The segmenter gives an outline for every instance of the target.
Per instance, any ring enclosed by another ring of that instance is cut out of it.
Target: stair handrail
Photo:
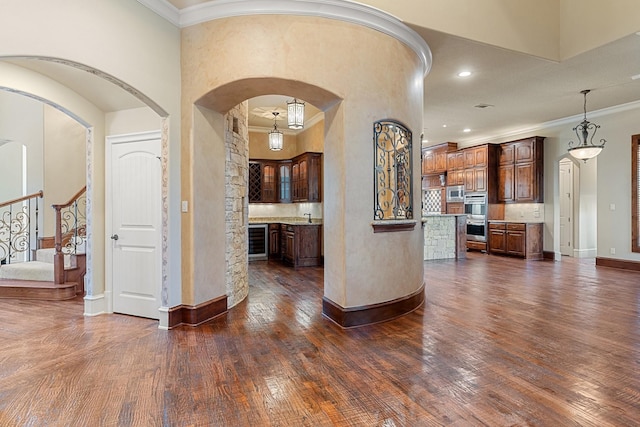
[[[53,203],[52,208],[56,209],[61,209],[67,207],[68,207],[72,204],[77,201],[77,200],[82,194],[86,192],[86,184],[82,189],[78,191],[75,195],[71,197],[71,199],[67,202],[63,204],[54,204]]]
[[[74,205],[74,212],[68,212],[74,222],[73,228],[69,228],[69,224],[65,222],[66,228],[65,233],[73,232],[69,246],[71,248],[67,253],[76,253],[78,239],[84,240],[86,234],[80,234],[80,231],[85,232],[86,223],[82,225],[82,229],[79,229],[77,203],[81,196],[86,193],[86,185],[81,189],[66,203],[62,204],[55,204],[51,206],[55,211],[55,229],[54,246],[55,250],[54,255],[54,283],[59,284],[64,283],[64,253],[62,249],[63,239],[63,226],[62,209],[68,208]]]
[[[40,191],[29,195],[24,196],[4,202],[0,203],[0,208],[16,203],[20,202],[25,201],[32,198],[38,197],[42,198],[43,196],[43,192],[41,189]]]
[[[0,209],[9,206],[9,210],[3,212],[0,218],[0,263],[11,263],[11,259],[21,252],[27,252],[28,256],[28,260],[31,260],[32,249],[31,244],[31,217],[35,216],[34,242],[38,242],[39,226],[39,222],[38,218],[39,210],[38,200],[35,201],[35,215],[32,215],[31,199],[43,198],[43,190],[38,191],[38,192],[10,200],[0,203]],[[13,213],[12,205],[28,201],[28,206],[23,206],[14,216]]]

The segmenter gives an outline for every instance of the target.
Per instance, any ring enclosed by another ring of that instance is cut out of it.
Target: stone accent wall
[[[456,216],[439,216],[436,215],[424,217],[424,260],[445,259],[456,258]]]
[[[247,122],[248,118],[248,102],[246,101],[232,109],[225,116],[225,151],[226,155],[225,166],[225,201],[226,289],[228,298],[227,303],[229,308],[241,302],[248,294],[248,250],[247,246],[248,234],[248,200],[246,196],[248,177],[248,161],[249,151]]]

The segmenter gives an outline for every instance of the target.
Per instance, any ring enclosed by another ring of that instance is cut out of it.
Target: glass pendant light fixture
[[[276,121],[279,114],[278,112],[272,112],[274,119],[274,128],[268,133],[268,137],[269,149],[273,151],[278,151],[282,150],[283,146],[283,133],[278,130]]]
[[[600,144],[594,144],[593,139],[597,130],[600,126],[588,121],[586,115],[586,97],[590,90],[584,90],[579,93],[582,93],[584,97],[584,120],[572,130],[575,131],[578,138],[578,143],[574,143],[574,141],[570,141],[568,151],[570,155],[577,159],[582,160],[586,163],[587,160],[596,157],[603,150],[606,140],[604,139],[600,139]],[[594,132],[589,136],[590,131]]]
[[[304,125],[304,110],[305,106],[304,102],[299,101],[295,98],[291,101],[287,102],[288,112],[287,111],[288,127],[291,129],[302,129]]]

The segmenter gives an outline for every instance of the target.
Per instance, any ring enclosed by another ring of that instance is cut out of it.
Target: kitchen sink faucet
[[[302,215],[307,216],[308,214],[308,223],[312,223],[311,217],[311,213],[305,213]]]

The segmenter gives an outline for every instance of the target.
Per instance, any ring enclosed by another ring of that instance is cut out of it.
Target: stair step
[[[56,301],[72,299],[76,297],[77,289],[77,283],[73,282],[67,282],[63,284],[57,285],[52,282],[19,280],[0,279],[0,298],[14,298],[25,299],[52,300]]]
[[[55,248],[47,248],[45,249],[40,249],[36,250],[36,254],[35,259],[38,261],[54,264]],[[65,269],[76,267],[73,264],[72,255],[64,254],[64,265]]]
[[[30,262],[25,262],[10,264],[5,264],[0,267],[0,279],[22,280],[52,282],[54,281],[54,267],[52,263],[50,263],[39,261],[28,261]]]

